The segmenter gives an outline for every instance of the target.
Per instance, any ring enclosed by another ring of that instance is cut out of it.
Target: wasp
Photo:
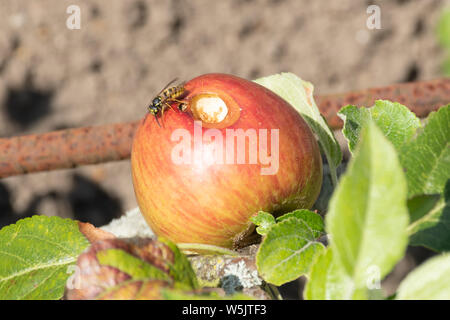
[[[185,93],[184,82],[178,85],[170,87],[168,87],[178,79],[176,78],[171,81],[160,91],[156,97],[154,97],[151,103],[148,107],[148,110],[150,114],[154,115],[157,122],[160,127],[161,126],[158,120],[158,113],[161,113],[161,119],[164,112],[167,107],[173,110],[173,109],[170,103],[176,102],[180,111],[185,111],[186,107],[185,102],[178,99]]]

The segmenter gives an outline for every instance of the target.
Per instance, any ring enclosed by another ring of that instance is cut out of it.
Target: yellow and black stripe
[[[171,87],[163,91],[161,95],[164,101],[165,100],[175,99],[179,97],[183,94],[185,90],[183,86],[173,86],[175,87]]]

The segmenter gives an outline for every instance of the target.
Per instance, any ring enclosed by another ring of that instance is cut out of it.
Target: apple
[[[184,84],[185,94],[181,99],[185,104],[173,103],[171,109],[167,108],[159,119],[160,127],[153,115],[147,114],[140,123],[134,136],[131,159],[133,185],[139,207],[145,219],[155,234],[169,239],[177,243],[200,243],[232,248],[246,245],[254,227],[249,219],[260,210],[277,214],[300,208],[310,208],[318,197],[322,182],[322,163],[318,145],[314,135],[304,120],[294,108],[279,96],[258,84],[235,76],[223,74],[207,74],[195,78]]]

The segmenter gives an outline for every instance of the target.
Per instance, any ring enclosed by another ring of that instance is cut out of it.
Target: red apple
[[[167,109],[159,120],[162,124],[161,128],[150,113],[141,121],[134,138],[131,160],[134,189],[141,212],[156,235],[165,237],[177,243],[200,243],[229,247],[238,246],[253,227],[249,219],[259,211],[280,212],[302,208],[310,208],[318,196],[322,181],[322,166],[318,145],[312,132],[298,112],[284,100],[269,90],[253,82],[234,76],[222,74],[206,74],[193,79],[185,84],[186,93],[182,100],[186,101],[187,111],[183,112]]]

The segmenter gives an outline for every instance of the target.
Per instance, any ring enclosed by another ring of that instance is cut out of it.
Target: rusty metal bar
[[[115,161],[129,158],[133,136],[139,122],[130,122],[64,130],[34,135],[0,138],[0,178],[33,172],[76,167],[83,165]],[[399,102],[407,106],[420,117],[425,117],[440,106],[450,102],[450,78],[443,78],[429,81],[406,83],[339,94],[315,96],[319,109],[333,129],[342,128],[342,122],[337,115],[338,110],[343,106],[350,104],[361,106],[371,106],[376,99],[386,99]]]
[[[382,99],[398,102],[406,106],[420,118],[426,117],[431,111],[435,111],[441,106],[450,102],[450,78],[444,78],[427,81],[404,83],[396,84],[384,87],[372,88],[345,93],[315,96],[315,100],[321,112],[326,119],[331,128],[336,129],[341,128],[343,124],[341,119],[337,116],[337,112],[344,106],[349,104],[369,107],[373,105],[375,100]]]
[[[125,159],[130,156],[132,138],[139,122],[130,122],[132,123],[114,124],[63,130],[41,134],[4,138],[0,138],[0,178],[9,176],[34,172],[75,167],[85,165]]]

